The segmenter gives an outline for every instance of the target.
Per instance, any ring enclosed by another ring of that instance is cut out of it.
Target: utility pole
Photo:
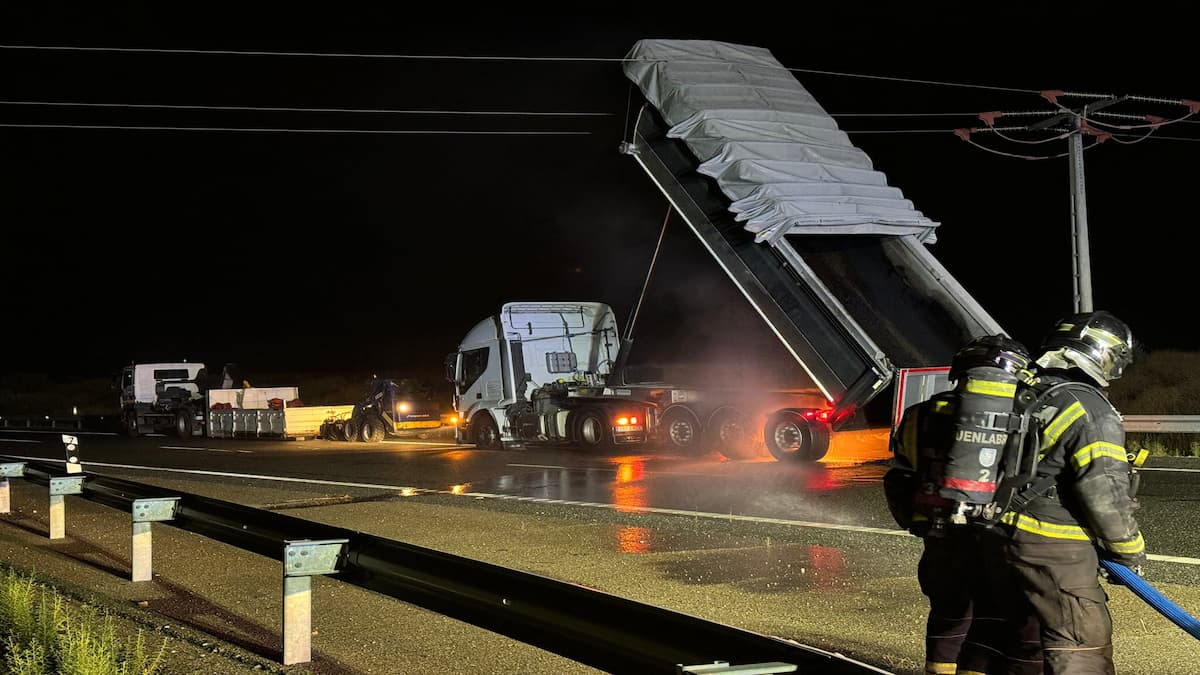
[[[1076,116],[1073,121],[1075,132],[1069,138],[1069,168],[1071,188],[1071,209],[1073,226],[1072,251],[1074,265],[1073,290],[1074,313],[1093,311],[1091,276],[1090,271],[1090,252],[1087,217],[1085,175],[1084,171],[1082,137],[1080,118]],[[1086,117],[1086,105],[1083,110]]]
[[[1112,139],[1119,143],[1132,143],[1121,139],[1122,130],[1145,129],[1144,135],[1133,142],[1143,140],[1163,125],[1178,122],[1200,113],[1200,102],[1135,96],[1118,96],[1069,93],[1055,90],[1041,92],[1042,97],[1056,106],[1057,110],[1044,111],[994,112],[980,113],[979,117],[987,126],[968,129],[957,129],[953,132],[967,142],[990,152],[1020,159],[1048,159],[1067,156],[1070,187],[1073,308],[1076,313],[1093,311],[1092,280],[1090,269],[1090,247],[1086,198],[1086,186],[1083,156],[1085,134],[1095,139],[1094,145]],[[1003,152],[978,143],[971,136],[977,132],[994,132],[996,136],[1015,143],[1036,144],[1067,138],[1068,150],[1059,155],[1036,156]],[[1187,115],[1173,119],[1147,114],[1121,114],[1101,111],[1112,106],[1127,102],[1187,107]],[[1001,117],[1034,116],[1046,118],[1032,124],[1015,127],[997,127],[994,121]],[[1055,132],[1057,136],[1038,140],[1026,140],[1004,135],[1008,131]],[[1068,108],[1057,101],[1062,96],[1088,97],[1094,100],[1078,108]],[[1137,120],[1137,124],[1123,124],[1096,121],[1099,117]]]

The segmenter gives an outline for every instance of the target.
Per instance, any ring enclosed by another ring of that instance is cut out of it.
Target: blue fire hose
[[[1109,574],[1127,587],[1136,595],[1160,613],[1193,637],[1200,639],[1200,622],[1166,597],[1128,567],[1112,561],[1101,560],[1100,564]]]

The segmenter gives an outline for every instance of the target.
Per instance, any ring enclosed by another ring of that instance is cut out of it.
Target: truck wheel
[[[698,452],[702,446],[701,441],[702,430],[698,418],[689,408],[678,406],[666,410],[659,425],[662,430],[662,441],[669,447],[690,454]]]
[[[193,433],[193,414],[187,409],[177,411],[175,418],[175,435],[181,439],[188,439],[192,437]]]
[[[385,434],[384,429],[380,420],[368,418],[362,421],[359,433],[359,440],[366,443],[376,443],[382,441]]]
[[[131,412],[124,417],[124,431],[125,435],[131,438],[137,438],[140,434],[140,430],[136,413]]]
[[[747,421],[742,413],[738,409],[728,406],[717,409],[710,418],[706,431],[706,441],[711,448],[730,459],[746,459],[753,456],[752,440]]]
[[[357,440],[357,424],[352,420],[348,420],[343,424],[341,426],[341,441],[352,442]]]
[[[778,461],[814,462],[824,457],[828,451],[830,439],[830,430],[827,424],[807,417],[799,410],[780,410],[770,415],[764,426],[764,440],[769,451]]]
[[[497,427],[493,419],[489,413],[481,412],[471,421],[472,433],[477,449],[490,450],[502,449],[502,445]]]
[[[573,413],[571,421],[572,437],[579,446],[586,449],[595,449],[606,448],[612,444],[611,431],[607,418],[601,410],[593,408],[584,408]]]

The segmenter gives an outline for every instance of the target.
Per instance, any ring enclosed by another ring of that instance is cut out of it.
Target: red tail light
[[[830,421],[831,411],[827,409],[818,412],[816,416],[819,421],[826,422]]]

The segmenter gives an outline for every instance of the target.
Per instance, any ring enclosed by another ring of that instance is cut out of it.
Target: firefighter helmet
[[[1078,367],[1099,383],[1104,384],[1120,377],[1133,360],[1134,339],[1130,329],[1125,323],[1104,310],[1072,315],[1057,322],[1042,344],[1043,354],[1060,351],[1065,360]]]
[[[951,363],[951,368],[948,375],[950,380],[955,381],[967,370],[978,367],[996,367],[1016,376],[1026,369],[1031,359],[1028,349],[1022,343],[1001,334],[976,337],[956,352]]]

